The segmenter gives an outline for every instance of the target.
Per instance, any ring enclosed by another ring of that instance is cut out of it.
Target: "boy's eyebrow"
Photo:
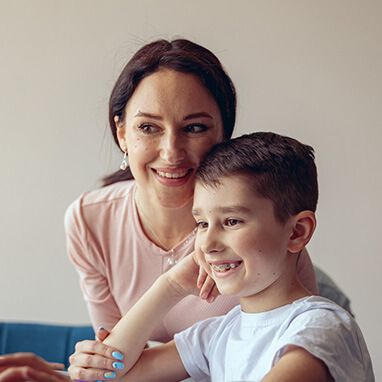
[[[244,213],[248,214],[252,211],[248,208],[244,206],[238,205],[233,205],[235,206],[220,207],[216,209],[218,212],[225,213]],[[200,216],[201,214],[201,210],[197,208],[192,210],[192,215],[196,216]]]
[[[251,212],[250,209],[244,206],[239,205],[236,205],[232,206],[222,207],[218,208],[218,210],[223,213],[247,213],[247,214]]]

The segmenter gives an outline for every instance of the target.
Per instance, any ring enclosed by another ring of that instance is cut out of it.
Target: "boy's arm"
[[[142,354],[146,344],[155,328],[173,306],[183,299],[184,295],[178,290],[174,288],[169,281],[167,275],[162,275],[156,280],[152,286],[130,310],[117,324],[103,343],[116,348],[126,355],[124,362],[125,366],[123,372],[124,375],[132,368],[139,358],[139,364],[134,374],[138,374],[139,371],[145,372],[152,368],[151,361],[159,359],[163,353],[163,360],[166,361],[177,352],[174,345],[172,350],[170,344],[165,346],[160,346],[157,351],[149,351],[149,349]],[[172,368],[172,360],[170,359],[168,365],[163,365],[167,371]]]
[[[121,381],[132,382],[175,382],[183,380],[189,377],[184,367],[174,342],[172,339],[169,343],[152,348],[145,349],[139,359],[133,367],[126,375],[121,378]]]
[[[296,346],[289,346],[286,352],[275,365],[262,381],[263,382],[307,382],[305,381],[314,382],[334,382],[325,364],[320,360],[312,355],[304,349]]]
[[[199,269],[193,255],[189,255],[169,271],[158,278],[152,286],[117,324],[107,338],[101,343],[96,343],[91,350],[87,343],[79,343],[76,347],[76,353],[70,357],[71,365],[69,369],[70,376],[74,379],[87,380],[98,380],[107,378],[104,373],[114,372],[118,378],[128,374],[125,380],[146,380],[151,373],[155,372],[156,380],[177,380],[187,377],[186,373],[176,349],[174,342],[152,349],[143,350],[153,331],[169,310],[187,295],[192,294],[199,295],[199,290],[196,285]],[[123,361],[124,369],[118,369],[112,366],[117,362],[112,353],[116,350],[125,354]],[[163,375],[159,375],[162,370]]]

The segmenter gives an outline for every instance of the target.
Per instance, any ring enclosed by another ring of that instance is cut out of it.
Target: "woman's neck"
[[[187,237],[195,228],[195,221],[191,213],[192,205],[192,200],[183,206],[170,208],[162,206],[157,201],[146,198],[136,190],[135,197],[135,203],[142,228],[147,237],[158,246],[167,251],[175,247]]]

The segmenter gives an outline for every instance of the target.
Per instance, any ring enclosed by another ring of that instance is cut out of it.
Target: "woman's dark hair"
[[[197,44],[185,39],[177,39],[172,41],[160,40],[152,42],[139,49],[125,66],[115,84],[109,100],[109,124],[115,141],[118,146],[117,129],[114,119],[116,115],[123,122],[125,108],[127,103],[142,79],[163,68],[169,69],[184,73],[189,73],[197,76],[213,97],[219,108],[222,118],[224,133],[224,139],[229,139],[233,131],[236,114],[236,96],[235,87],[216,56],[209,50]],[[124,171],[120,170],[102,179],[104,186],[120,181],[132,179],[133,177],[129,168]]]

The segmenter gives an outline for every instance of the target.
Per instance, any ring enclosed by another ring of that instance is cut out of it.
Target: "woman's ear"
[[[125,136],[125,125],[123,122],[118,116],[114,116],[114,122],[116,127],[116,131],[119,144],[120,147],[123,152],[127,152],[127,148]]]
[[[307,245],[311,238],[314,232],[316,225],[316,221],[315,212],[306,210],[308,211],[303,211],[292,217],[292,231],[291,235],[289,239],[288,247],[288,251],[292,253],[298,253]]]

